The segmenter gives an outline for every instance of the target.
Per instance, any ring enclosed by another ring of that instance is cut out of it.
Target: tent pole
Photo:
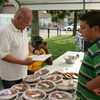
[[[85,0],[83,0],[83,8],[85,14]]]
[[[14,0],[18,3],[19,7],[18,9],[22,8],[21,7],[21,4],[17,1],[19,0]]]
[[[85,0],[83,0],[83,8],[85,14]],[[84,48],[85,44],[84,46],[85,43],[83,39],[83,49],[82,47],[83,50],[82,51],[84,52]]]

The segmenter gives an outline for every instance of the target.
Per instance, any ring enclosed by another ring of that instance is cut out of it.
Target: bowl
[[[26,82],[23,80],[24,83],[30,86],[34,86],[35,85],[42,80],[39,79],[37,80],[36,80],[32,82]]]
[[[55,82],[54,82],[50,80],[44,80],[36,84],[36,88],[39,89],[43,90],[48,93],[55,90],[56,89],[56,85]]]
[[[60,90],[68,92],[72,94],[75,93],[77,84],[75,80],[71,79],[72,80],[66,80],[62,83],[57,84],[57,89]]]
[[[29,90],[28,90],[23,93],[23,97],[27,100],[44,100],[46,98],[46,94],[45,91],[44,91],[40,89],[31,89]]]
[[[30,89],[30,86],[25,84],[18,84],[14,85],[10,88],[13,89],[19,90],[19,94],[21,94],[27,90]]]
[[[50,71],[47,69],[41,69],[37,71],[34,73],[34,75],[39,76],[40,76],[41,79],[45,79],[49,74],[50,76]]]
[[[33,75],[27,75],[24,79],[25,82],[33,82],[41,78],[40,77],[40,76],[32,74]]]
[[[60,83],[58,84],[57,85],[57,89],[62,90],[69,91],[75,89],[75,84],[74,83],[70,84]]]
[[[23,80],[24,83],[31,86],[35,85],[41,80],[40,77],[40,76],[32,74],[33,75],[27,75]]]
[[[66,56],[62,58],[64,58],[66,63],[70,64],[74,64],[78,58],[76,54],[76,56],[72,55],[74,56],[70,55],[72,56]]]
[[[19,90],[13,89],[9,88],[11,89],[5,89],[0,91],[0,100],[7,100],[11,99],[15,97],[15,99],[17,95],[18,97]]]
[[[53,91],[55,92],[51,92],[48,97],[49,99],[50,100],[71,100],[72,96],[73,95],[69,93],[64,91]]]
[[[63,79],[61,75],[55,74],[56,75],[51,75],[46,78],[46,80],[50,80],[56,83],[59,83],[63,81]]]

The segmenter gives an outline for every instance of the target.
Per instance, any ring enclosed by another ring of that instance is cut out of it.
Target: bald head
[[[31,10],[25,7],[18,9],[18,11],[16,11],[15,16],[12,20],[12,21],[14,25],[17,29],[24,30],[31,22],[33,17],[32,14]]]
[[[31,17],[32,19],[32,14],[31,10],[25,7],[19,9],[18,10],[15,15],[15,17],[20,16],[24,17],[22,18],[27,18]]]

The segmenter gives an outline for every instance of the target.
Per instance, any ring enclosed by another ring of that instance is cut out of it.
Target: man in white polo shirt
[[[26,77],[27,73],[27,66],[32,64],[33,63],[32,59],[28,57],[29,50],[31,52],[35,51],[34,52],[35,54],[39,54],[39,51],[34,49],[32,46],[28,45],[28,41],[27,34],[25,29],[27,26],[32,20],[32,13],[30,9],[24,7],[24,8],[19,9],[16,13],[13,19],[11,19],[11,22],[10,22],[4,26],[0,29],[0,57],[1,61],[0,62],[0,66],[2,66],[2,71],[1,69],[2,73],[1,72],[2,82],[5,89],[8,88],[9,88],[14,85],[20,83],[22,80],[22,78]]]

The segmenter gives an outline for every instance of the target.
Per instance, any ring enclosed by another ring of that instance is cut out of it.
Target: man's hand
[[[27,58],[23,61],[23,65],[30,65],[35,61],[31,60],[33,59],[29,57]]]

